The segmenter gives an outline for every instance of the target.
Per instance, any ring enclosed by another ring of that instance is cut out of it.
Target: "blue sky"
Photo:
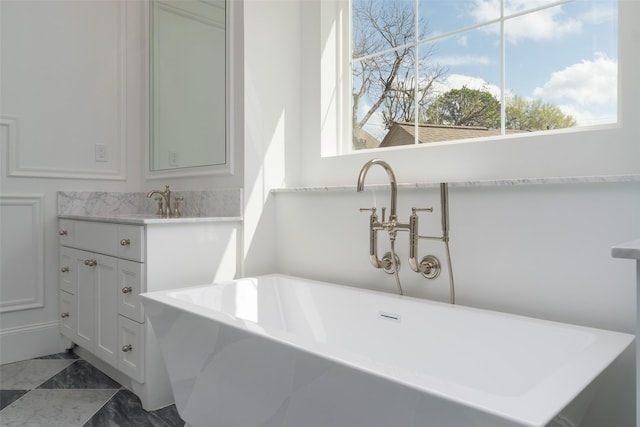
[[[616,122],[617,106],[617,2],[613,0],[574,0],[566,3],[515,18],[505,23],[505,74],[507,94],[516,94],[526,98],[539,99],[559,106],[566,113],[577,119],[579,125],[587,125]],[[486,87],[498,97],[500,84],[500,25],[493,25],[455,34],[434,41],[433,50],[430,60],[448,68],[448,73],[438,89],[442,92],[465,85],[472,88]],[[421,0],[419,14],[427,25],[427,37],[435,37],[494,19],[500,15],[500,0]],[[505,15],[515,14],[544,5],[559,2],[548,0],[505,0]],[[411,0],[400,0],[407,5],[412,4]]]

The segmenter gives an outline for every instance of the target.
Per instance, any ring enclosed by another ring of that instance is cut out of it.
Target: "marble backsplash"
[[[57,215],[98,216],[131,215],[139,215],[143,214],[154,215],[158,209],[158,202],[151,198],[146,197],[147,193],[139,192],[81,192],[57,191]],[[173,209],[175,197],[180,195],[185,199],[180,202],[180,210],[183,217],[242,217],[242,196],[241,189],[236,188],[201,191],[172,191],[171,196]]]

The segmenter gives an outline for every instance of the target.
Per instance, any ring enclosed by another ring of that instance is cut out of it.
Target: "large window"
[[[351,0],[351,100],[352,150],[414,144],[431,144],[445,141],[498,136],[516,133],[543,132],[557,129],[617,122],[617,43],[618,27],[617,0]]]

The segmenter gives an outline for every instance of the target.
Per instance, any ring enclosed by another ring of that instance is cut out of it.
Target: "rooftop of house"
[[[494,129],[485,127],[463,126],[455,126],[428,124],[418,124],[418,139],[419,143],[428,143],[480,137],[495,136],[502,134],[500,129]],[[413,123],[394,123],[394,124],[380,143],[378,147],[384,147],[414,144],[416,127]],[[507,129],[505,133],[509,134],[529,132],[525,130]]]

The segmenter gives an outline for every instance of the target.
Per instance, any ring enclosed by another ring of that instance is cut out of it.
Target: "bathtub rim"
[[[201,285],[145,293],[141,294],[143,307],[148,300],[150,304],[164,304],[183,312],[206,318],[229,327],[255,334],[261,337],[366,373],[427,394],[528,426],[540,427],[545,426],[598,378],[631,344],[636,338],[631,334],[502,312],[411,297],[277,273],[272,273]],[[460,384],[456,384],[431,376],[419,376],[422,381],[387,373],[369,359],[327,344],[323,344],[311,339],[303,339],[283,330],[261,326],[253,322],[172,297],[171,294],[187,292],[191,290],[235,283],[244,280],[258,280],[262,278],[280,278],[303,281],[312,285],[327,286],[349,292],[361,292],[398,300],[411,301],[448,310],[469,312],[518,320],[594,334],[596,339],[582,351],[579,360],[568,359],[551,375],[544,378],[527,392],[516,396],[499,395]]]

